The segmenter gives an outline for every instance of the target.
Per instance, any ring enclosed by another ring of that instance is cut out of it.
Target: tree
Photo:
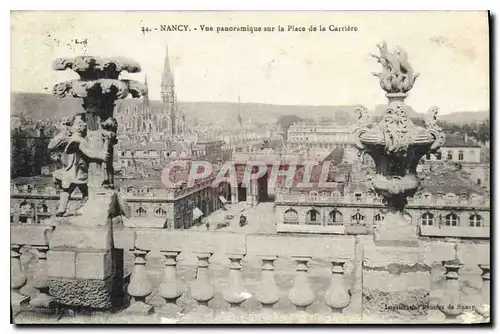
[[[487,119],[480,123],[474,137],[482,143],[484,144],[488,141],[490,141],[490,128],[491,128],[489,119]]]
[[[283,115],[285,116],[281,116],[277,121],[277,124],[279,124],[282,126],[284,133],[285,139],[287,139],[287,134],[289,127],[295,123],[296,122],[302,122],[303,120],[299,117],[295,115]]]

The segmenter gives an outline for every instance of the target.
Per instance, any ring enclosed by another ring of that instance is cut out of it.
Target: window
[[[481,216],[477,214],[474,214],[469,217],[469,225],[472,227],[481,227],[482,225],[482,218]]]
[[[311,210],[309,210],[306,215],[306,223],[313,224],[319,224],[320,217],[320,213],[317,210],[313,209]]]
[[[447,160],[452,160],[453,159],[452,152],[453,151],[448,151],[447,156]]]
[[[33,208],[31,204],[25,201],[20,204],[20,213],[21,215],[32,216],[33,214]]]
[[[442,159],[442,155],[441,152],[438,152],[434,155],[436,155],[436,160],[441,160]]]
[[[38,211],[41,213],[47,213],[48,211],[48,206],[44,203],[40,203],[38,207]]]
[[[458,217],[456,214],[452,213],[451,213],[445,216],[445,225],[448,226],[458,226]]]
[[[481,185],[481,180],[479,177],[477,180],[477,185]]]
[[[461,161],[464,159],[464,155],[462,151],[459,151],[458,156],[458,160]]]
[[[326,224],[331,225],[338,225],[342,223],[343,217],[340,211],[336,210],[334,210],[329,213],[328,223]]]
[[[139,208],[135,210],[137,216],[142,217],[147,215],[147,211],[141,206]]]
[[[284,216],[284,223],[287,224],[298,224],[298,212],[293,209],[289,209],[285,211]]]
[[[425,157],[426,160],[430,160],[431,158],[431,154],[429,153],[427,153]]]
[[[158,207],[155,211],[156,216],[163,217],[165,217],[167,213],[166,210],[161,207]]]
[[[432,226],[434,221],[434,215],[431,213],[427,212],[423,214],[421,218],[421,225],[430,226]]]
[[[351,217],[353,222],[355,222],[357,224],[361,224],[364,220],[364,216],[359,212],[356,213],[356,214]]]
[[[355,193],[355,197],[356,201],[361,201],[362,196],[361,193]]]
[[[374,215],[374,222],[378,223],[382,221],[383,219],[383,217],[381,213],[376,213],[378,214]]]

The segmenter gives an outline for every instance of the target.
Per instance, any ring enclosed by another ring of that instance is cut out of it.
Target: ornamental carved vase
[[[416,169],[419,162],[424,155],[436,152],[444,142],[444,133],[437,123],[438,107],[430,107],[425,122],[425,127],[416,126],[408,116],[409,108],[404,102],[408,92],[413,86],[418,74],[414,72],[409,63],[405,52],[401,48],[391,54],[387,49],[387,45],[383,43],[379,46],[380,56],[373,55],[383,66],[383,72],[374,74],[380,78],[381,87],[385,90],[388,101],[385,111],[379,122],[373,122],[371,116],[365,107],[358,107],[359,118],[354,130],[356,147],[361,153],[365,153],[371,156],[375,162],[376,172],[375,176],[367,180],[370,189],[383,197],[388,209],[387,215],[376,231],[376,240],[387,240],[410,241],[417,239],[416,226],[406,220],[402,214],[407,203],[407,198],[413,196],[419,187]]]

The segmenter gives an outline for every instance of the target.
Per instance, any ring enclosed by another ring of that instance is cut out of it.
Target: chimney
[[[464,136],[464,140],[467,144],[468,140],[468,135],[466,132]]]

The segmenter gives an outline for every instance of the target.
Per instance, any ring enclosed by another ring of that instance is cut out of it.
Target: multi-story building
[[[346,150],[344,158],[346,163],[354,163],[358,158],[356,149],[352,145],[354,142],[352,126],[342,126],[331,124],[327,124],[317,123],[313,124],[303,123],[298,124],[296,123],[289,127],[287,134],[286,146],[291,149],[304,148],[322,148],[330,150],[330,151],[336,147],[341,147]]]
[[[425,162],[432,163],[443,161],[459,164],[461,169],[468,173],[470,179],[478,185],[489,189],[490,177],[490,161],[484,161],[484,157],[481,153],[481,146],[467,135],[455,134],[451,135],[447,135],[444,144],[439,151],[434,154],[427,154],[423,159]]]
[[[301,189],[296,187],[288,188],[280,188],[277,194],[275,203],[278,216],[277,232],[328,233],[346,234],[346,230],[363,228],[369,230],[383,219],[386,206],[382,203],[382,199],[369,191],[364,179],[370,173],[368,168],[362,168],[358,171],[353,170],[353,166],[347,166],[334,171],[337,175],[330,177],[335,181],[334,187],[321,188],[316,183],[313,188]],[[490,213],[490,206],[489,195],[483,188],[470,181],[466,173],[447,163],[442,163],[431,168],[421,170],[422,188],[414,197],[409,199],[405,210],[405,217],[415,225],[456,228],[463,227],[467,229],[484,228],[481,232],[489,237]]]
[[[225,182],[216,187],[212,187],[218,168],[217,164],[213,166],[213,173],[205,178],[197,180],[192,188],[186,186],[188,180],[186,172],[190,170],[192,158],[174,158],[183,161],[187,164],[181,171],[173,170],[170,175],[171,182],[178,185],[172,186],[164,184],[158,174],[132,178],[122,177],[116,177],[115,186],[126,203],[129,209],[126,226],[139,227],[153,226],[172,229],[187,229],[199,222],[200,218],[207,216],[221,207],[223,203],[220,197],[230,200],[230,188]],[[59,190],[52,186],[52,178],[48,177],[15,178],[11,183],[11,223],[39,223],[50,218],[55,214],[59,199]],[[68,206],[68,214],[74,213],[82,195],[75,191]]]

